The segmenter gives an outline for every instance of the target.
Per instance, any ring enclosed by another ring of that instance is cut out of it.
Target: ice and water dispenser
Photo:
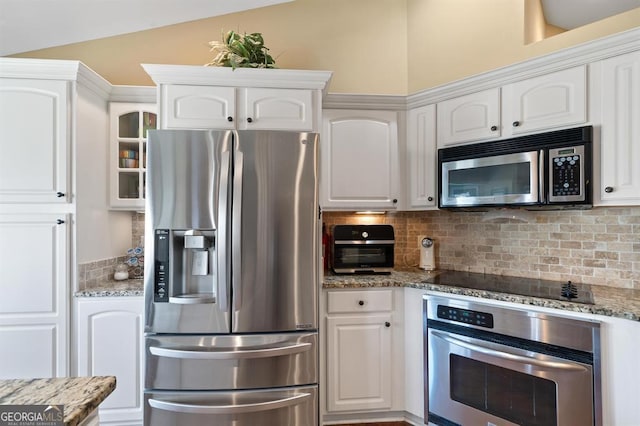
[[[156,229],[154,233],[155,257],[154,269],[155,281],[154,302],[166,302],[182,304],[205,303],[216,303],[216,279],[215,230],[186,230]]]

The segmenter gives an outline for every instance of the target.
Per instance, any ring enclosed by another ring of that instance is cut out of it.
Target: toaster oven
[[[339,274],[346,274],[389,273],[393,270],[394,262],[394,228],[390,225],[335,225],[332,230],[331,245],[332,270]]]

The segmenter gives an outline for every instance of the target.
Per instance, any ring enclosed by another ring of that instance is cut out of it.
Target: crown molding
[[[330,93],[323,98],[323,108],[328,109],[342,109],[387,110],[406,110],[406,101],[407,97],[402,95],[380,95],[358,94],[346,94]]]
[[[115,85],[112,88],[109,98],[109,102],[122,102],[145,103],[157,103],[157,88],[154,86],[137,86]]]

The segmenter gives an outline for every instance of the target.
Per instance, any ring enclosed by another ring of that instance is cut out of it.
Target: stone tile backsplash
[[[439,269],[445,269],[544,279],[640,289],[640,207],[601,207],[589,210],[555,211],[497,210],[486,212],[462,212],[434,211],[389,213],[383,216],[364,216],[347,213],[325,212],[322,217],[327,226],[350,223],[382,223],[394,225],[396,233],[396,251],[394,260],[397,267],[417,266],[419,261],[418,236],[424,235],[435,239],[436,261]]]

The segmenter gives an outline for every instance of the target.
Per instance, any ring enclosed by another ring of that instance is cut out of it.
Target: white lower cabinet
[[[24,214],[0,214],[0,286],[2,293],[0,300],[0,379],[19,379],[55,377],[62,377],[68,375],[68,315],[67,303],[70,249],[69,244],[69,214]]]
[[[76,298],[76,344],[77,376],[116,376],[116,389],[99,407],[100,424],[121,425],[141,425],[143,416],[142,402],[143,376],[143,297],[112,297]]]
[[[326,345],[325,349],[326,365],[326,408],[328,413],[361,413],[401,411],[403,407],[402,372],[403,372],[402,325],[403,318],[401,314],[402,289],[385,289],[383,290],[334,290],[326,292],[326,328],[325,333]],[[339,420],[339,416],[333,416],[332,420]]]

